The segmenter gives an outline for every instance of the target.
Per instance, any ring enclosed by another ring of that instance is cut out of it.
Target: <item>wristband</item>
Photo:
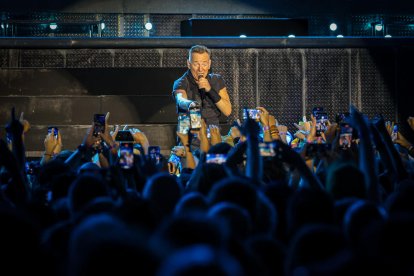
[[[219,102],[221,100],[221,96],[212,88],[209,92],[206,93],[211,100],[215,103]]]
[[[274,125],[271,125],[270,128],[271,131],[274,132],[279,132],[278,128]]]
[[[270,127],[268,126],[263,126],[262,130],[263,128],[263,132],[269,131]]]

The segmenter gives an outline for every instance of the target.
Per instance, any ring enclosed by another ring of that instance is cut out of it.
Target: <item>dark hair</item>
[[[207,53],[211,58],[211,53],[210,48],[209,50],[206,46],[200,45],[195,45],[190,48],[189,53],[188,59],[190,60],[193,53],[197,53],[200,54]]]

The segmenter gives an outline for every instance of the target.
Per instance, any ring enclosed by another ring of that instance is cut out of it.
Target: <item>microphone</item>
[[[201,98],[204,99],[206,94],[206,90],[203,88],[199,88],[200,94],[201,94]],[[201,80],[199,79],[204,78],[203,74],[199,74],[198,76],[198,80]]]

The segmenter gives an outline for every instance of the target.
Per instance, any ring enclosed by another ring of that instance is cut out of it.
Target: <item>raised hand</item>
[[[222,142],[222,140],[220,132],[219,127],[215,125],[210,125],[209,127],[210,131],[211,139],[210,141],[211,145],[215,145]]]
[[[120,126],[118,125],[116,125],[113,131],[110,132],[110,134],[114,142],[116,139],[116,137],[119,131]]]
[[[22,137],[22,136],[24,129],[23,125],[22,124],[19,120],[16,119],[15,112],[15,108],[13,107],[11,111],[11,118],[10,122],[6,125],[6,131],[10,134],[11,134],[13,140],[17,138],[18,137]]]
[[[31,126],[29,122],[30,121],[25,120],[24,117],[24,112],[21,112],[19,121],[23,126],[23,134],[25,134],[30,130]]]
[[[180,157],[185,157],[186,153],[185,148],[184,146],[174,146],[171,151],[176,155]]]
[[[315,140],[316,136],[316,116],[315,118],[312,114],[311,117],[310,128],[309,135],[307,137],[308,142],[313,142]]]
[[[145,155],[149,154],[148,153],[148,148],[150,144],[149,143],[148,139],[145,134],[138,129],[136,128],[132,128],[134,129],[130,129],[130,131],[132,135],[135,142],[141,144],[141,145],[144,150]]]
[[[25,173],[25,151],[23,141],[23,134],[24,128],[20,121],[16,119],[15,110],[14,106],[11,111],[11,118],[10,123],[6,125],[6,129],[7,133],[11,136],[12,144],[12,150],[18,162],[20,170],[24,173]]]
[[[189,145],[189,134],[185,134],[178,132],[176,132],[176,133],[180,140],[183,146]]]
[[[100,140],[100,138],[93,135],[94,129],[94,125],[92,122],[92,124],[87,131],[87,132],[83,139],[82,144],[87,147],[85,148],[90,148],[96,144],[98,144]]]
[[[53,155],[58,155],[62,150],[63,145],[62,142],[61,131],[58,131],[57,139],[57,143],[55,149],[53,151]]]
[[[114,139],[109,129],[109,125],[108,121],[109,121],[110,112],[107,112],[105,118],[105,128],[103,132],[99,134],[102,139],[108,146],[113,147],[114,145]]]
[[[259,118],[260,122],[262,125],[263,126],[269,126],[269,116],[270,116],[268,111],[263,107],[256,107],[256,109],[260,111],[259,114]]]
[[[287,139],[286,137],[288,129],[287,126],[282,125],[278,125],[277,127],[279,136],[284,143],[287,144]]]
[[[328,143],[332,144],[336,137],[336,133],[338,128],[338,124],[336,123],[332,123],[331,125],[330,121],[327,121],[327,129],[324,133],[324,137],[327,143]]]
[[[396,138],[395,143],[396,143],[400,145],[405,148],[409,149],[412,145],[400,132],[397,132],[397,140]]]
[[[58,136],[57,138],[54,134],[54,128],[52,128],[52,131],[47,134],[44,140],[44,145],[45,151],[44,155],[48,156],[50,157],[54,155],[54,152],[58,144],[58,137],[60,137],[60,131],[58,132]]]
[[[411,129],[414,131],[414,117],[410,117],[412,116],[408,117],[407,121]]]
[[[241,127],[239,127],[240,132],[245,136],[248,137],[256,139],[258,139],[260,128],[257,122],[249,117],[249,115],[247,109],[244,109],[246,119]]]

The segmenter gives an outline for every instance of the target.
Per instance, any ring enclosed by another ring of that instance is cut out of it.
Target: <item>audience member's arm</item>
[[[211,125],[209,126],[211,138],[210,141],[212,146],[216,145],[217,144],[222,142],[222,140],[219,128],[218,126]]]
[[[145,134],[139,130],[135,128],[131,129],[130,130],[135,142],[140,144],[144,151],[144,154],[147,155],[148,153],[148,149],[150,144]]]
[[[200,142],[200,150],[205,153],[207,153],[210,147],[210,144],[207,135],[207,126],[203,118],[202,120],[202,126],[200,130],[199,132],[198,130],[198,135]]]
[[[364,172],[367,188],[369,198],[375,202],[379,202],[378,172],[377,165],[375,161],[375,156],[374,151],[372,145],[371,137],[368,124],[364,117],[355,107],[351,106],[351,112],[352,124],[358,131],[360,141],[359,144],[359,168]]]
[[[246,119],[241,129],[242,133],[247,137],[247,149],[246,153],[247,157],[246,164],[246,176],[254,180],[258,183],[262,180],[263,170],[262,159],[260,155],[259,148],[259,125],[254,120],[249,118],[246,110]]]
[[[46,164],[47,162],[53,158],[55,149],[56,148],[58,143],[58,139],[54,134],[54,129],[52,129],[52,131],[46,135],[44,142],[44,146],[45,150],[42,156],[40,163],[42,165]],[[60,135],[60,132],[57,134]]]
[[[25,175],[25,151],[24,147],[23,138],[24,127],[19,120],[16,119],[15,114],[15,108],[13,107],[11,111],[11,119],[7,126],[6,127],[6,131],[11,135],[12,141],[12,151],[15,156],[19,168],[23,175]]]
[[[296,168],[304,181],[303,183],[311,188],[318,189],[324,189],[322,184],[318,178],[313,174],[305,162],[305,160],[296,152],[287,145],[283,143],[279,143],[278,146],[279,147],[278,151],[281,153],[283,161],[284,161],[290,164],[295,168]],[[306,151],[306,148],[302,149]]]
[[[263,107],[256,107],[257,110],[260,110],[259,116],[260,118],[260,123],[262,128],[263,134],[263,141],[266,142],[271,142],[272,140],[271,132],[270,131],[269,116],[269,112]]]
[[[375,127],[378,131],[385,145],[387,151],[392,163],[394,170],[397,174],[397,176],[398,180],[402,180],[408,177],[408,175],[405,169],[400,156],[393,143],[391,137],[388,132],[385,126],[385,123],[383,119],[379,119],[374,125]]]
[[[191,169],[194,169],[196,165],[193,154],[192,154],[190,146],[189,135],[184,134],[177,132],[177,136],[178,136],[181,142],[185,149],[185,153],[186,159],[185,157],[186,163],[185,165],[184,163],[184,167]]]
[[[13,198],[9,198],[14,204],[19,205],[26,205],[29,201],[29,192],[26,181],[25,174],[21,170],[18,163],[16,158],[13,154],[8,148],[7,144],[0,138],[0,167],[4,166],[10,174],[12,181],[8,184],[7,188],[12,192]]]
[[[69,158],[64,162],[74,169],[78,168],[82,163],[91,161],[93,155],[92,151],[92,147],[98,140],[98,138],[93,136],[93,131],[94,127],[92,123],[92,126],[88,129],[87,133],[84,138],[82,144],[73,152],[71,156],[67,157]]]

